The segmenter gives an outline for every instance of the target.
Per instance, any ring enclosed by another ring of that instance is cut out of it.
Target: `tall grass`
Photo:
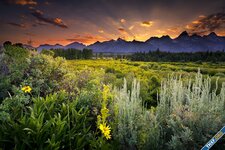
[[[114,136],[118,139],[123,148],[136,149],[142,149],[148,145],[150,144],[157,147],[158,138],[159,132],[156,120],[156,117],[152,114],[154,113],[147,110],[143,107],[141,98],[140,97],[140,82],[139,82],[135,79],[132,84],[132,86],[131,91],[128,91],[127,87],[127,83],[125,79],[124,81],[124,85],[122,89],[116,89],[115,92],[116,93],[114,106],[115,110],[115,121],[117,125],[116,127],[116,131],[114,132]],[[154,141],[152,139],[150,140],[149,141],[150,137],[155,138]]]
[[[172,76],[163,82],[162,82],[160,95],[159,102],[157,109],[157,113],[158,119],[162,127],[162,132],[165,136],[165,143],[167,143],[169,148],[173,149],[177,149],[185,147],[188,149],[199,148],[205,144],[225,123],[225,83],[223,83],[219,92],[217,88],[212,89],[211,84],[211,78],[207,77],[203,78],[203,75],[198,71],[194,79],[190,79],[186,84],[180,77],[174,77]]]
[[[114,135],[119,141],[123,147],[129,147],[129,149],[200,149],[225,123],[225,83],[223,83],[221,89],[218,91],[217,87],[213,89],[211,85],[211,77],[204,77],[199,71],[194,78],[187,81],[185,81],[180,77],[172,75],[166,80],[162,81],[158,102],[158,106],[149,110],[145,109],[140,98],[140,84],[135,79],[133,82],[131,91],[127,91],[127,84],[125,79],[123,89],[116,89],[115,104],[115,115],[117,127]],[[218,145],[213,146],[218,149],[224,149],[224,139],[219,141]]]

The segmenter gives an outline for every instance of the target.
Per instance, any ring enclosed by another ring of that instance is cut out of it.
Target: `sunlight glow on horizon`
[[[82,44],[89,45],[98,41],[100,42],[119,39],[120,38],[129,41],[145,41],[152,37],[160,37],[168,35],[172,38],[177,38],[184,30],[191,34],[207,35],[211,32],[215,32],[219,36],[225,36],[225,13],[219,9],[224,4],[223,0],[218,0],[212,7],[212,3],[204,0],[204,10],[202,7],[202,2],[193,0],[183,3],[174,2],[174,5],[166,5],[163,0],[156,1],[138,0],[140,1],[118,0],[112,0],[102,1],[98,3],[87,0],[88,1],[75,1],[69,0],[64,2],[60,1],[48,1],[47,3],[40,0],[3,0],[7,3],[0,2],[0,9],[4,12],[0,14],[2,24],[0,24],[0,45],[6,41],[10,41],[17,43],[31,44],[32,46],[36,47],[42,44],[48,44],[53,45],[57,44],[66,45],[75,42],[84,43]]]

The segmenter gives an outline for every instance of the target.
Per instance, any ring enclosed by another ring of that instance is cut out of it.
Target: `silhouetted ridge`
[[[87,48],[93,50],[93,52],[118,53],[126,53],[143,52],[154,51],[158,49],[161,51],[172,52],[189,52],[210,51],[220,51],[224,49],[225,49],[225,37],[218,36],[215,32],[210,33],[209,35],[202,36],[196,35],[198,34],[189,35],[187,31],[183,31],[177,38],[173,39],[169,38],[171,37],[167,35],[160,37],[152,37],[145,41],[146,42],[135,41],[137,40],[130,41],[128,42],[121,38],[119,38],[116,40],[112,40],[101,42],[98,41],[93,44],[86,46],[80,43],[76,42],[70,44],[66,46],[58,45],[60,44],[53,45],[43,44],[45,45],[40,45],[38,48],[39,51],[43,49],[50,49],[59,48],[66,49],[70,48],[79,49]]]

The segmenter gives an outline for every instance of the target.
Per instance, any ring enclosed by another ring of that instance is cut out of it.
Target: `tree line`
[[[225,60],[225,52],[223,51],[209,52],[211,51],[203,52],[183,52],[175,53],[167,52],[163,52],[159,50],[155,50],[157,51],[142,52],[137,52],[133,54],[130,56],[130,60],[135,61],[143,61],[160,62],[158,61],[165,62],[196,62],[200,61],[207,62],[224,62]]]
[[[53,49],[47,50],[43,49],[41,53],[51,55],[55,57],[63,57],[69,60],[78,59],[90,59],[95,58],[95,59],[99,58],[108,57],[116,59],[129,59],[132,61],[141,61],[162,62],[197,62],[201,61],[206,62],[225,62],[225,51],[218,51],[214,52],[210,51],[202,52],[177,52],[175,53],[159,51],[161,50],[157,49],[156,51],[142,52],[138,52],[131,54],[109,54],[97,53],[93,54],[93,51],[90,49],[86,49],[80,50],[71,48],[69,49]],[[13,43],[9,41],[5,41],[7,42],[4,42],[3,47],[5,47],[8,45],[24,48],[22,43],[18,43],[12,44]],[[1,53],[2,48],[0,52]]]
[[[82,50],[74,49],[70,48],[72,49],[53,49],[47,50],[43,49],[41,53],[55,56],[56,57],[64,57],[64,58],[69,60],[78,59],[92,59],[93,53],[94,52],[90,49],[84,49]]]

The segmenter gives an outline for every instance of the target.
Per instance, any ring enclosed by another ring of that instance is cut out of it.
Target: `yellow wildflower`
[[[111,131],[109,126],[107,126],[104,124],[100,124],[99,129],[100,129],[102,133],[105,137],[107,140],[111,138],[110,131]]]
[[[107,140],[110,139],[111,139],[111,135],[109,134],[105,135],[105,136]]]
[[[105,107],[101,109],[101,112],[102,116],[105,115],[105,119],[108,115],[109,110]],[[103,116],[103,118],[104,118],[104,117]]]
[[[101,117],[103,124],[106,120],[106,118],[110,115],[108,114],[109,110],[105,107],[101,109]]]
[[[102,91],[103,96],[103,100],[106,101],[109,95],[110,90],[109,86],[105,85],[103,85],[103,93]]]
[[[22,86],[22,91],[24,91],[26,93],[30,93],[32,89],[31,88],[30,86],[24,86],[23,88]]]

